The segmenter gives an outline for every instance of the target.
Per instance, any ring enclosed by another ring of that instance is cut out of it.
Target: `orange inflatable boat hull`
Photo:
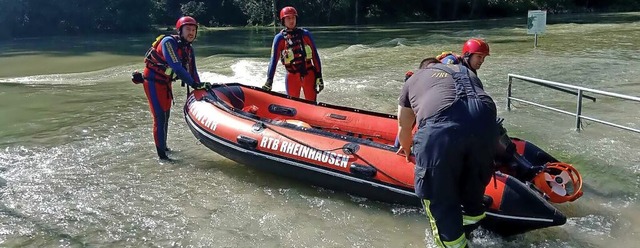
[[[184,117],[190,129],[198,140],[213,151],[236,162],[281,175],[301,180],[315,185],[366,197],[377,201],[420,206],[420,202],[414,193],[414,163],[407,163],[404,156],[396,155],[397,148],[393,146],[396,137],[397,125],[397,116],[291,98],[276,92],[266,92],[259,88],[237,84],[220,84],[207,91],[195,90],[189,94],[184,110]],[[495,179],[485,188],[487,216],[481,223],[483,227],[505,236],[526,232],[531,230],[564,224],[567,218],[537,192],[516,178],[497,171]]]

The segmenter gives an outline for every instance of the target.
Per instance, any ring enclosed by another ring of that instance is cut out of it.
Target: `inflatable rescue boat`
[[[396,154],[397,149],[394,145],[397,129],[397,116],[294,98],[275,92],[268,92],[256,87],[233,84],[214,84],[210,90],[195,90],[189,93],[184,109],[184,117],[190,129],[199,141],[213,151],[239,163],[304,181],[319,186],[353,194],[384,202],[420,206],[420,202],[414,193],[414,163],[407,163],[404,157]],[[523,140],[508,137],[505,130],[500,143],[500,154],[496,159],[498,166],[494,177],[485,190],[485,204],[487,208],[487,217],[480,223],[483,227],[504,236],[523,233],[531,230],[561,225],[566,222],[566,216],[551,204],[575,200],[582,195],[582,181],[578,172],[569,165],[560,162],[534,145]]]

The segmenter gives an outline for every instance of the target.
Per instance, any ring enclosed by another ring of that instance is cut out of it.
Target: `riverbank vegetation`
[[[636,0],[445,0],[405,0],[401,1],[393,0],[231,0],[97,0],[90,1],[62,0],[52,1],[40,0],[0,0],[0,25],[6,29],[0,33],[0,38],[58,35],[73,35],[95,33],[127,33],[147,31],[154,27],[171,27],[180,15],[193,15],[203,26],[215,26],[272,25],[277,22],[277,14],[279,9],[290,4],[298,9],[300,22],[304,25],[349,25],[382,24],[411,21],[430,21],[493,18],[516,16],[523,16],[528,10],[539,9],[547,10],[549,14],[631,11],[640,10],[640,3]]]

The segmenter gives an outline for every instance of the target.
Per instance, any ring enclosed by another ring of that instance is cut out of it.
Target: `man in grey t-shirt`
[[[416,158],[415,179],[415,192],[422,200],[425,210],[429,216],[436,245],[446,247],[465,247],[467,242],[465,231],[472,230],[485,215],[482,203],[485,187],[489,182],[493,171],[493,161],[498,134],[496,122],[496,106],[492,99],[483,89],[483,85],[477,76],[463,65],[432,64],[425,69],[418,70],[405,82],[399,100],[398,119],[400,148],[398,152],[406,154],[408,162],[412,147]],[[411,142],[411,131],[414,120],[418,125],[418,129]]]

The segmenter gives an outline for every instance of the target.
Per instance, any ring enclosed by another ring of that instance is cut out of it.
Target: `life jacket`
[[[287,47],[281,53],[281,62],[289,73],[298,73],[303,76],[307,74],[307,70],[313,70],[313,64],[312,60],[313,56],[313,52],[310,46],[304,43],[303,36],[303,30],[299,28],[292,30],[283,29],[281,33],[284,38]]]
[[[191,74],[190,66],[191,64],[191,48],[189,43],[185,42],[177,35],[161,35],[156,38],[147,52],[144,60],[147,68],[153,70],[156,74],[157,82],[166,83],[168,84],[178,79],[172,69],[168,64],[163,54],[162,46],[160,46],[161,41],[166,37],[171,37],[178,43],[177,56],[180,58],[182,66]]]
[[[436,59],[440,61],[441,63],[446,64],[459,64],[461,60],[460,56],[457,55],[451,52],[442,52],[440,55],[436,56]]]
[[[451,52],[444,52],[439,55],[435,58],[438,59],[443,64],[460,64],[464,65],[467,69],[471,70],[473,73],[477,74],[477,71],[471,67],[468,63],[469,56],[460,56],[455,54]]]

